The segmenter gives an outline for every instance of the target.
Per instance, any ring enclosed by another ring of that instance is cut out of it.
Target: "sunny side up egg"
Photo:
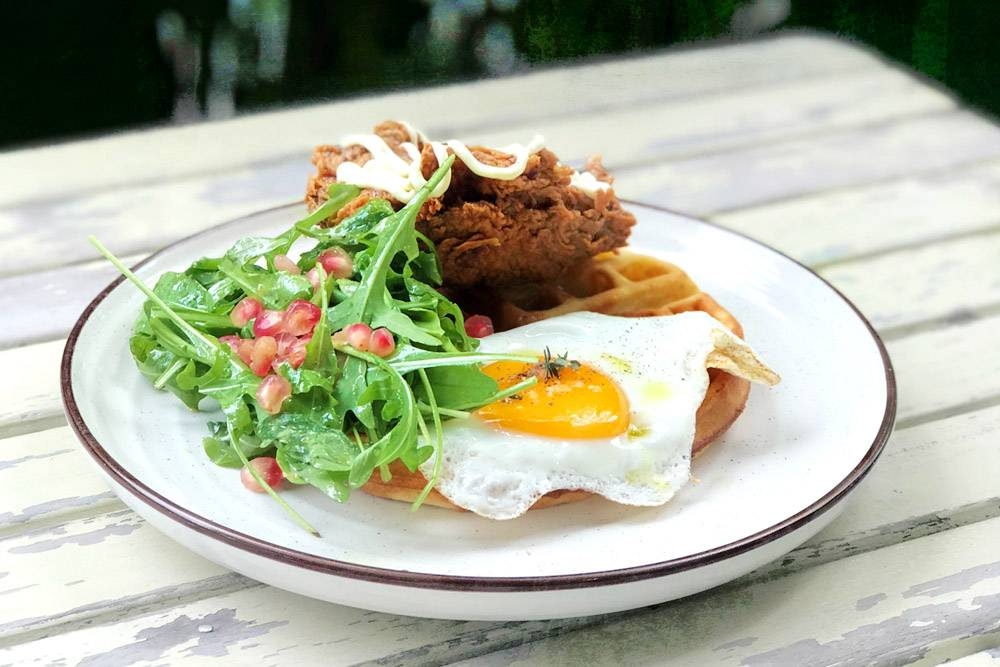
[[[510,519],[525,513],[543,494],[560,489],[578,489],[596,493],[621,504],[651,506],[665,504],[689,479],[696,413],[709,385],[705,362],[720,336],[753,354],[749,347],[706,313],[694,312],[670,316],[628,319],[592,313],[577,313],[532,324],[482,339],[481,352],[538,354],[546,348],[580,363],[579,369],[567,368],[547,377],[531,364],[504,361],[483,367],[502,387],[511,386],[534,372],[540,378],[533,388],[480,410],[468,419],[454,419],[445,424],[442,462],[437,490],[456,505],[493,519]],[[435,465],[434,456],[420,468],[429,477]]]

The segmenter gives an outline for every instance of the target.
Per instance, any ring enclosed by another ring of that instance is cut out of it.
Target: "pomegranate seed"
[[[348,341],[347,334],[345,330],[341,330],[336,332],[331,336],[331,340],[334,346],[340,346],[349,345]]]
[[[264,377],[269,371],[277,355],[278,346],[276,339],[270,336],[263,336],[255,340],[249,365],[251,370],[260,377]]]
[[[254,339],[239,339],[237,346],[237,353],[241,360],[248,366],[250,366],[252,362],[252,358],[254,347]]]
[[[313,289],[315,290],[319,289],[320,283],[320,278],[318,270],[314,267],[307,272],[306,275],[311,284]]]
[[[264,310],[259,316],[255,318],[253,326],[253,333],[255,337],[268,336],[274,336],[284,331],[284,322],[285,314],[283,311],[269,310]]]
[[[330,248],[321,253],[318,258],[318,262],[322,265],[327,274],[339,278],[349,278],[353,273],[353,262],[349,255],[341,248]]]
[[[218,338],[219,342],[227,345],[231,348],[234,353],[238,352],[239,341],[241,340],[238,336],[234,335],[227,335]]]
[[[345,327],[343,331],[346,337],[348,344],[360,351],[367,351],[372,333],[371,327],[364,323],[359,322]]]
[[[239,302],[233,309],[230,314],[230,318],[233,324],[237,327],[242,328],[251,320],[259,316],[263,310],[263,306],[260,301],[251,297],[246,297]]]
[[[282,254],[278,254],[274,258],[273,262],[276,270],[298,275],[302,272],[298,265],[287,256]]]
[[[385,328],[380,328],[373,331],[369,339],[368,347],[370,352],[380,357],[384,358],[389,356],[395,351],[395,341],[391,332]]]
[[[256,399],[261,408],[270,414],[277,414],[280,412],[282,403],[290,397],[292,392],[292,388],[290,382],[282,376],[274,374],[270,374],[263,379],[256,392]]]
[[[294,368],[299,368],[305,360],[306,354],[306,347],[312,336],[305,336],[301,338],[297,338],[288,334],[281,334],[278,338],[278,351],[277,356],[273,363],[275,370],[279,364],[283,362],[289,363]]]
[[[277,488],[284,479],[284,475],[275,458],[271,457],[259,457],[250,461],[247,466],[244,466],[241,471],[241,481],[248,490],[259,493],[265,492],[265,489],[258,483],[249,470],[248,466],[252,466],[272,489]]]
[[[292,346],[299,339],[295,336],[284,332],[278,334],[274,337],[277,344],[277,355],[279,359],[287,358],[288,353]]]
[[[482,338],[490,335],[494,333],[494,327],[490,317],[483,315],[474,315],[465,319],[465,330],[467,335],[476,338]]]
[[[312,332],[322,315],[321,309],[311,302],[299,299],[292,302],[285,312],[284,321],[284,331],[296,336],[300,336]]]

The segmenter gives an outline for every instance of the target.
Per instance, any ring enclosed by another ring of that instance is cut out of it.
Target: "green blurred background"
[[[311,2],[303,0],[96,0],[8,3],[1,8],[3,39],[0,43],[0,80],[6,92],[0,126],[0,149],[158,124],[185,123],[300,103],[334,99],[385,90],[508,74],[586,57],[644,51],[705,40],[742,40],[789,28],[812,28],[861,42],[943,84],[966,103],[992,114],[1000,112],[1000,8],[995,0],[732,0],[719,2],[592,0],[429,0],[402,2]]]

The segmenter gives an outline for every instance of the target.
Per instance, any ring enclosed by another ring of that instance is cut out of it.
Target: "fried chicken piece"
[[[426,201],[418,217],[417,228],[436,244],[446,285],[459,288],[480,285],[494,286],[551,280],[582,260],[624,246],[636,219],[622,208],[612,189],[598,190],[593,198],[569,183],[574,170],[560,163],[551,151],[543,149],[529,156],[523,175],[511,180],[485,179],[471,172],[459,159],[453,164],[451,184],[442,197]],[[362,146],[341,147],[324,145],[317,148],[312,158],[318,172],[309,179],[305,198],[311,211],[325,201],[328,186],[336,180],[336,168],[346,160],[362,165],[372,157]],[[398,155],[407,159],[401,144],[410,140],[409,129],[389,120],[374,129]],[[377,196],[387,198],[398,208],[401,204],[379,190],[366,189],[327,223],[335,224]],[[512,164],[514,157],[489,147],[469,147],[482,163],[500,166]],[[427,179],[439,165],[429,144],[421,145],[421,171]],[[598,159],[588,160],[588,169],[601,181],[612,182]]]

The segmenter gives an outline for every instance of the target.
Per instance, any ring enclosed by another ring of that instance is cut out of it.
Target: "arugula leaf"
[[[451,366],[466,366],[476,364],[488,363],[494,361],[521,361],[527,363],[534,363],[538,361],[537,355],[530,354],[487,353],[475,352],[447,352],[427,350],[408,345],[398,348],[396,353],[388,362],[401,373],[408,373],[421,368],[429,368]]]
[[[168,369],[180,362],[182,367],[188,363],[187,359],[166,350],[157,344],[156,339],[148,335],[140,333],[132,336],[129,341],[130,351],[140,372],[155,385]],[[161,387],[175,394],[190,410],[197,410],[204,395],[195,389],[181,389],[174,380],[163,383]]]
[[[296,299],[304,299],[312,295],[312,287],[307,277],[280,271],[273,272],[251,264],[244,266],[227,257],[219,261],[219,270],[233,281],[248,295],[260,300],[267,308],[280,310]]]
[[[339,329],[355,322],[369,322],[373,328],[384,326],[395,334],[426,345],[437,345],[438,341],[415,325],[399,311],[387,285],[393,261],[398,253],[403,253],[408,260],[415,259],[420,254],[414,224],[423,204],[454,162],[454,156],[449,156],[431,178],[401,210],[381,220],[377,246],[357,254],[355,263],[367,256],[371,263],[363,271],[363,278],[350,298],[335,306],[330,312],[331,328]]]
[[[210,460],[218,466],[232,468],[239,468],[243,466],[243,458],[250,459],[271,454],[274,448],[262,442],[258,438],[247,435],[239,438],[235,446],[230,442],[229,436],[230,426],[228,421],[221,422],[209,422],[208,426],[211,435],[203,439],[203,449]],[[243,455],[242,459],[235,450],[236,446],[240,448]],[[248,409],[245,414],[249,417],[250,413]]]
[[[352,414],[368,431],[375,429],[375,418],[371,403],[361,403],[360,398],[364,393],[367,386],[367,364],[361,359],[354,357],[347,357],[340,369],[340,376],[334,387],[333,396],[336,402],[336,412],[341,428],[346,427]]]
[[[319,275],[319,286],[314,295],[314,303],[321,308],[321,316],[312,333],[312,337],[306,346],[306,355],[303,364],[305,368],[312,369],[316,372],[329,374],[331,378],[336,369],[336,362],[330,337],[331,333],[327,308],[329,301],[327,290],[327,275],[322,265],[317,263],[316,268]]]
[[[402,413],[402,402],[399,398],[400,389],[395,376],[378,367],[369,367],[366,376],[366,387],[364,391],[358,398],[358,402],[364,404],[372,404],[374,410],[377,406],[376,414],[384,422],[389,422],[398,419]]]
[[[235,446],[231,448],[241,460],[243,467],[266,493],[279,504],[290,518],[315,537],[320,537],[320,533],[283,499],[263,477],[256,467],[252,466],[240,446]],[[235,404],[222,407],[227,415],[227,426],[230,443],[239,443],[242,437],[233,430],[234,421],[226,408],[232,408]],[[245,406],[241,400],[240,405]]]
[[[420,381],[420,388],[426,396],[431,412],[435,433],[433,448],[435,460],[432,472],[425,486],[412,505],[412,509],[416,510],[424,501],[431,491],[436,485],[440,475],[443,459],[443,431],[440,411],[435,389],[431,382],[427,372],[422,369],[417,371]]]
[[[276,458],[279,465],[291,482],[309,484],[317,488],[332,499],[338,502],[346,502],[350,494],[350,486],[348,482],[348,473],[343,471],[331,471],[311,465],[308,453],[304,447],[292,445],[277,449]]]
[[[270,443],[280,443],[283,449],[292,448],[298,460],[320,469],[333,472],[350,470],[357,448],[355,443],[340,430],[332,429],[321,420],[317,421],[311,414],[283,413],[259,421],[257,432],[262,441]]]
[[[436,330],[427,331],[418,324],[409,316],[397,307],[393,301],[380,302],[372,309],[371,322],[372,328],[384,327],[396,335],[417,343],[432,346],[440,345],[440,335],[444,333],[438,326]]]
[[[212,312],[216,304],[216,300],[204,286],[185,273],[166,272],[158,280],[153,291],[168,304],[202,312]]]
[[[328,393],[333,392],[334,376],[304,367],[292,368],[287,362],[280,365],[277,372],[290,381],[294,394],[302,394],[318,388]]]
[[[410,387],[404,378],[384,360],[368,353],[347,348],[343,349],[350,357],[360,360],[384,373],[373,373],[374,381],[382,386],[357,401],[371,405],[377,398],[390,397],[397,405],[392,407],[391,414],[398,414],[398,419],[373,443],[355,457],[348,479],[350,486],[356,488],[364,484],[376,469],[397,459],[407,450],[416,447],[417,409],[416,402]]]
[[[360,194],[360,188],[353,185],[341,183],[332,183],[328,189],[328,199],[307,216],[296,223],[293,228],[297,233],[306,234],[310,236],[318,234],[314,227],[339,211],[343,206],[352,201]]]
[[[411,303],[420,304],[420,315],[425,318],[424,329],[436,331],[442,348],[448,351],[469,351],[477,349],[479,344],[478,340],[467,335],[464,326],[464,318],[460,308],[431,286],[410,276],[406,276],[404,281]]]
[[[389,202],[383,199],[373,199],[334,227],[309,230],[308,235],[317,240],[317,246],[302,253],[298,263],[300,268],[307,269],[315,265],[319,255],[325,250],[333,246],[342,247],[354,254],[377,243],[377,227],[382,220],[394,214],[394,210]]]
[[[466,409],[471,405],[482,405],[487,403],[500,391],[496,381],[473,365],[421,368],[417,372],[425,375],[428,382],[422,382],[413,389],[417,399],[432,405],[430,396],[426,389],[428,385],[433,388],[433,394],[437,407],[455,409]]]
[[[238,240],[225,254],[225,258],[240,266],[254,262],[261,257],[278,254],[284,254],[290,246],[289,239],[284,236],[271,238],[267,237],[244,237]]]

